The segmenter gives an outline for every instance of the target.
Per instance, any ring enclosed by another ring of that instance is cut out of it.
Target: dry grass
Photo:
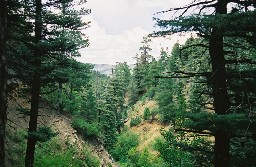
[[[166,129],[169,127],[160,124],[159,121],[156,120],[152,122],[147,121],[143,121],[138,125],[134,127],[131,127],[131,131],[140,136],[140,143],[138,147],[138,151],[141,151],[147,148],[148,149],[154,154],[157,154],[157,152],[152,149],[152,144],[154,143],[155,139],[161,136],[160,131],[160,129]],[[151,100],[147,100],[144,102],[139,101],[136,105],[135,103],[134,109],[129,111],[129,115],[130,119],[132,117],[140,116],[142,119],[145,108],[149,108],[151,110],[155,108],[158,108],[156,101]],[[128,127],[130,123],[130,120],[128,120],[128,122],[126,124]]]
[[[151,148],[152,144],[154,143],[155,139],[161,136],[160,131],[160,129],[165,128],[167,128],[166,127],[156,122],[151,123],[144,121],[144,122],[139,125],[140,126],[132,127],[131,130],[132,131],[140,136],[140,140],[141,142],[139,146],[138,145],[138,150],[141,151],[145,149],[146,148]]]
[[[40,107],[39,112],[38,122],[39,126],[44,125],[42,126],[47,126],[51,127],[54,131],[58,133],[57,137],[61,144],[63,148],[67,147],[66,142],[73,147],[79,150],[79,154],[83,154],[83,148],[88,148],[86,149],[92,150],[92,154],[100,159],[101,164],[112,164],[113,167],[118,166],[113,163],[110,157],[105,149],[101,145],[97,144],[92,144],[76,133],[76,130],[72,127],[70,118],[62,114],[55,111],[47,104],[43,102]],[[25,117],[16,110],[20,106],[30,108],[30,104],[29,104],[27,99],[23,98],[14,98],[16,99],[9,100],[7,128],[11,134],[12,133],[17,132],[21,130],[26,131],[28,127],[28,121],[29,121],[28,117]],[[10,148],[8,148],[14,146],[20,143],[13,143],[11,140],[7,139],[7,153]],[[12,159],[12,154],[16,154],[14,153],[7,154],[7,160]],[[100,151],[97,149],[100,148]]]

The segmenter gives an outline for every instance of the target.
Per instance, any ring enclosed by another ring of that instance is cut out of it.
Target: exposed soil
[[[145,149],[145,148],[150,149],[151,149],[150,151],[157,154],[157,152],[152,149],[152,144],[154,143],[155,139],[161,136],[160,131],[162,129],[166,129],[169,127],[160,124],[158,120],[156,119],[157,120],[149,121],[142,121],[139,125],[132,127],[131,126],[131,131],[139,135],[140,137],[140,143],[138,147],[138,151],[141,151]],[[143,118],[143,114],[145,109],[147,108],[150,110],[151,110],[158,107],[156,101],[151,100],[147,100],[144,102],[139,101],[134,107],[132,111],[131,109],[129,112],[129,117],[134,117],[139,116],[142,118]],[[130,118],[126,123],[127,126],[131,125],[130,124]]]
[[[58,137],[60,141],[68,141],[70,145],[76,148],[81,151],[85,145],[90,147],[90,150],[93,150],[93,154],[99,157],[102,167],[107,167],[111,166],[113,167],[117,167],[116,164],[100,142],[97,140],[87,140],[82,138],[71,125],[71,120],[68,116],[58,113],[54,110],[45,102],[41,102],[39,113],[38,122],[39,126],[41,125],[50,126],[54,131],[58,133],[57,137]],[[7,129],[13,132],[23,130],[27,131],[28,127],[28,117],[23,114],[16,109],[20,107],[29,109],[30,107],[29,101],[25,98],[20,97],[16,97],[9,100],[8,117],[7,125]],[[7,166],[10,166],[10,162],[12,158],[12,154],[8,154],[8,150],[10,150],[10,147],[14,147],[16,144],[11,142],[13,141],[6,139],[7,151]]]

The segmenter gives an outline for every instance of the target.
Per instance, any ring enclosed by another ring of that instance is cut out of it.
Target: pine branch
[[[179,143],[175,143],[176,146],[178,146],[184,150],[188,150],[189,149],[190,150],[204,152],[206,154],[213,154],[213,152],[208,150],[202,149],[204,148],[197,146],[198,147],[194,147],[192,146]]]
[[[213,105],[213,103],[211,102],[207,102],[203,103],[200,104],[204,105]]]
[[[199,15],[201,15],[201,12],[206,8],[216,7],[216,3],[208,5],[203,5],[203,6],[199,11]]]
[[[215,109],[210,107],[204,107],[209,110],[215,111]]]
[[[235,59],[231,60],[226,60],[226,64],[256,64],[256,62],[254,60],[250,59],[244,59],[236,60],[238,59]]]
[[[47,95],[57,91],[57,89],[55,88],[51,89],[53,90],[45,91],[41,91],[42,96],[43,95]]]
[[[195,73],[187,72],[179,71],[175,71],[173,72],[167,72],[165,73],[170,73],[173,75],[169,76],[154,76],[155,79],[164,78],[186,78],[197,77],[204,76],[202,77],[207,77],[207,78],[209,77],[211,73],[209,72]]]
[[[211,97],[212,93],[212,92],[206,89],[201,90],[203,91],[195,90],[197,91],[193,91],[198,94],[203,95],[203,94],[206,95],[210,95]],[[208,86],[208,85],[209,84],[205,85]],[[202,86],[202,88],[203,88],[203,87]]]
[[[199,131],[187,129],[180,128],[178,129],[173,130],[176,132],[183,132],[194,133],[206,135],[212,136],[216,135],[214,133],[206,131]],[[245,135],[237,134],[233,134],[229,136],[232,138],[237,137],[241,138],[242,137],[251,138],[255,138],[255,135],[251,134],[253,135]]]
[[[203,76],[207,77],[210,76],[211,73],[209,72],[195,73],[189,72],[179,71],[176,71],[172,72],[165,72],[168,73],[180,74],[185,75],[193,77],[199,76]]]
[[[214,133],[206,131],[199,131],[187,129],[180,128],[173,130],[176,132],[187,132],[192,133],[205,134],[212,136],[214,136]]]
[[[254,71],[238,71],[240,72],[232,73],[227,73],[227,78],[230,79],[237,78],[235,79],[248,78],[256,78],[256,72]]]
[[[216,2],[218,0],[213,0],[209,1],[204,1],[196,3],[193,3],[196,1],[194,1],[188,5],[184,6],[185,7],[171,8],[171,9],[159,12],[156,13],[156,14],[169,12],[174,11],[181,10],[185,9],[186,10],[182,13],[181,17],[182,16],[191,8],[199,5],[206,5],[210,3]]]
[[[178,78],[190,78],[194,76],[154,76],[155,79],[160,79],[161,78],[165,79]]]

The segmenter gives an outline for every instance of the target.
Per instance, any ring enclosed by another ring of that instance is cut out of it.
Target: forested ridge
[[[92,69],[95,65],[82,63],[75,59],[80,56],[79,49],[88,47],[90,43],[85,33],[91,22],[83,22],[82,16],[91,14],[92,10],[83,7],[87,1],[62,0],[58,1],[0,0],[0,156],[0,167],[45,167],[86,166],[90,167],[107,166],[140,167],[210,167],[256,167],[255,155],[256,151],[256,65],[256,43],[255,0],[195,0],[185,6],[157,12],[172,17],[154,18],[156,25],[162,29],[147,35],[142,39],[137,54],[132,55],[137,63],[131,66],[126,62],[116,62],[108,76]],[[162,48],[158,55],[152,55],[151,43],[159,37],[167,38],[178,33],[186,33],[186,40],[185,44],[177,43],[171,48]]]

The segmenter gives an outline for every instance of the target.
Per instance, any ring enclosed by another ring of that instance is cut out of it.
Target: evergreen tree
[[[118,63],[115,68],[112,75],[106,82],[104,90],[99,90],[102,91],[102,96],[98,96],[97,99],[99,113],[100,123],[102,126],[104,144],[107,149],[110,150],[112,149],[117,140],[117,132],[121,134],[121,127],[123,124],[123,113],[125,109],[124,106],[125,98],[125,94],[127,90],[127,85],[129,84],[130,80],[130,73],[129,66],[125,63]]]
[[[25,160],[25,166],[28,167],[33,167],[34,159],[34,154],[35,150],[36,140],[31,134],[36,132],[37,130],[37,124],[38,112],[39,104],[40,88],[41,80],[40,82],[41,74],[41,61],[43,53],[41,49],[37,45],[37,47],[34,51],[34,60],[33,64],[35,68],[35,72],[34,72],[32,81],[31,100],[31,107],[29,124],[29,128],[28,132],[29,134],[28,138],[27,145]],[[42,4],[41,0],[36,0],[36,4],[35,27],[35,44],[39,44],[40,40],[42,40]]]
[[[5,0],[1,0],[0,3],[0,166],[5,167],[5,130],[6,122],[7,98],[7,78],[6,73],[7,75],[6,58],[6,37],[7,19],[6,12],[7,14],[6,7],[6,2]]]
[[[204,114],[194,114],[189,116],[192,121],[190,125],[190,128],[198,132],[203,132],[203,130],[207,130],[211,131],[215,138],[214,147],[214,166],[230,166],[230,149],[232,136],[238,135],[236,132],[226,127],[234,126],[238,129],[248,132],[254,127],[255,122],[253,118],[248,119],[248,107],[245,103],[244,110],[239,114],[237,113],[235,108],[239,105],[235,105],[233,95],[234,90],[230,89],[230,84],[234,83],[234,81],[238,82],[242,85],[246,85],[247,82],[245,78],[251,78],[252,70],[254,68],[248,67],[248,69],[241,68],[235,71],[230,72],[228,66],[234,65],[236,59],[234,60],[235,56],[234,52],[226,49],[230,46],[227,41],[230,37],[234,41],[238,39],[244,39],[250,42],[255,35],[255,24],[249,20],[255,18],[255,11],[249,11],[249,6],[255,6],[255,1],[239,1],[217,0],[215,1],[195,1],[184,7],[168,10],[171,11],[183,10],[182,17],[178,17],[172,20],[158,20],[158,25],[166,28],[166,31],[162,31],[155,34],[162,35],[170,33],[175,33],[185,31],[196,31],[204,38],[207,44],[198,43],[194,46],[207,48],[210,58],[210,63],[211,71],[205,71],[201,73],[193,73],[185,71],[182,71],[177,74],[185,74],[188,76],[204,76],[207,80],[207,84],[211,89],[210,95],[211,95],[213,103],[213,107],[215,114],[208,113]],[[192,15],[184,16],[185,13],[191,9],[197,7],[202,8],[199,11],[199,15]],[[228,6],[231,2],[235,3],[242,8],[231,9],[228,14]],[[207,11],[204,16],[202,13],[211,7],[215,11],[212,15],[208,15]],[[244,63],[251,64],[250,61],[244,62],[243,56],[237,59]],[[247,76],[235,77],[242,73],[250,73]],[[211,116],[212,120],[206,119],[206,115]],[[241,126],[242,124],[248,128],[247,130]],[[253,99],[250,99],[250,103],[252,104]],[[232,55],[229,58],[228,54]],[[246,97],[249,97],[247,93]]]
[[[97,106],[96,99],[94,94],[92,88],[89,88],[86,92],[84,97],[83,98],[84,101],[81,106],[81,113],[80,113],[86,121],[87,122],[91,123],[93,122],[97,122],[98,117]]]
[[[140,97],[144,95],[147,91],[147,84],[150,82],[151,78],[147,76],[147,72],[149,69],[150,64],[154,59],[152,55],[150,55],[150,51],[153,50],[150,48],[150,44],[151,40],[149,37],[144,37],[142,42],[142,46],[138,49],[141,51],[140,54],[136,54],[135,60],[136,58],[136,64],[133,70],[133,72],[131,84],[132,84],[130,87],[130,94],[131,98],[129,98],[131,102],[130,103],[130,104],[134,103],[139,100]]]
[[[114,86],[115,95],[117,98],[117,108],[121,113],[124,108],[125,98],[126,91],[127,93],[127,88],[130,82],[131,76],[130,70],[129,67],[126,62],[124,63],[118,63],[115,67],[114,72],[112,78]]]
[[[91,89],[90,82],[92,73],[91,71],[92,65],[88,64],[84,64],[80,62],[78,62],[72,58],[64,58],[64,60],[58,61],[52,61],[44,65],[45,70],[42,79],[42,92],[43,98],[49,101],[53,107],[55,107],[60,113],[64,111],[64,112],[68,112],[73,114],[80,112],[84,109],[80,106],[84,103],[87,103],[85,98],[87,93],[86,89]],[[82,95],[84,100],[82,103],[82,97]],[[76,102],[75,101],[75,99],[79,100]],[[77,104],[81,102],[81,105]]]
[[[146,82],[147,87],[156,87],[157,85],[157,83],[154,77],[155,76],[159,76],[161,73],[162,72],[161,69],[160,63],[158,62],[154,59],[153,60],[149,65],[149,68],[147,73],[146,76],[147,84]],[[153,91],[154,92],[149,92],[152,94],[156,93]]]
[[[103,107],[100,115],[101,119],[102,129],[103,127],[104,140],[104,144],[107,149],[112,149],[117,139],[117,120],[118,116],[117,109],[117,99],[115,95],[113,83],[110,78],[110,80],[107,84],[105,89],[105,93],[103,99],[103,103],[104,107]]]
[[[162,93],[158,93],[156,99],[159,106],[159,110],[161,122],[166,123],[164,124],[172,122],[173,124],[175,121],[175,112],[174,108],[175,104],[173,95],[174,89],[174,83],[172,79],[164,79],[166,80],[161,79],[160,82],[159,87],[158,85],[159,91],[160,89]]]
[[[46,55],[50,55],[54,58],[58,58],[62,56],[77,56],[79,55],[77,50],[81,47],[86,47],[87,41],[82,39],[80,30],[78,29],[86,25],[86,23],[82,23],[80,15],[84,13],[88,13],[88,11],[82,9],[82,12],[76,13],[73,9],[74,5],[72,1],[50,2],[45,2],[45,5],[39,0],[35,4],[35,39],[34,56],[32,64],[35,69],[33,74],[32,87],[31,108],[29,125],[29,136],[28,138],[26,155],[25,166],[33,166],[34,158],[34,154],[36,139],[32,136],[30,134],[35,133],[37,129],[37,122],[40,90],[41,88],[42,63],[49,62],[49,57],[46,57]],[[58,12],[59,9],[59,13],[53,13],[49,7],[55,7]],[[71,92],[73,87],[71,85]]]

